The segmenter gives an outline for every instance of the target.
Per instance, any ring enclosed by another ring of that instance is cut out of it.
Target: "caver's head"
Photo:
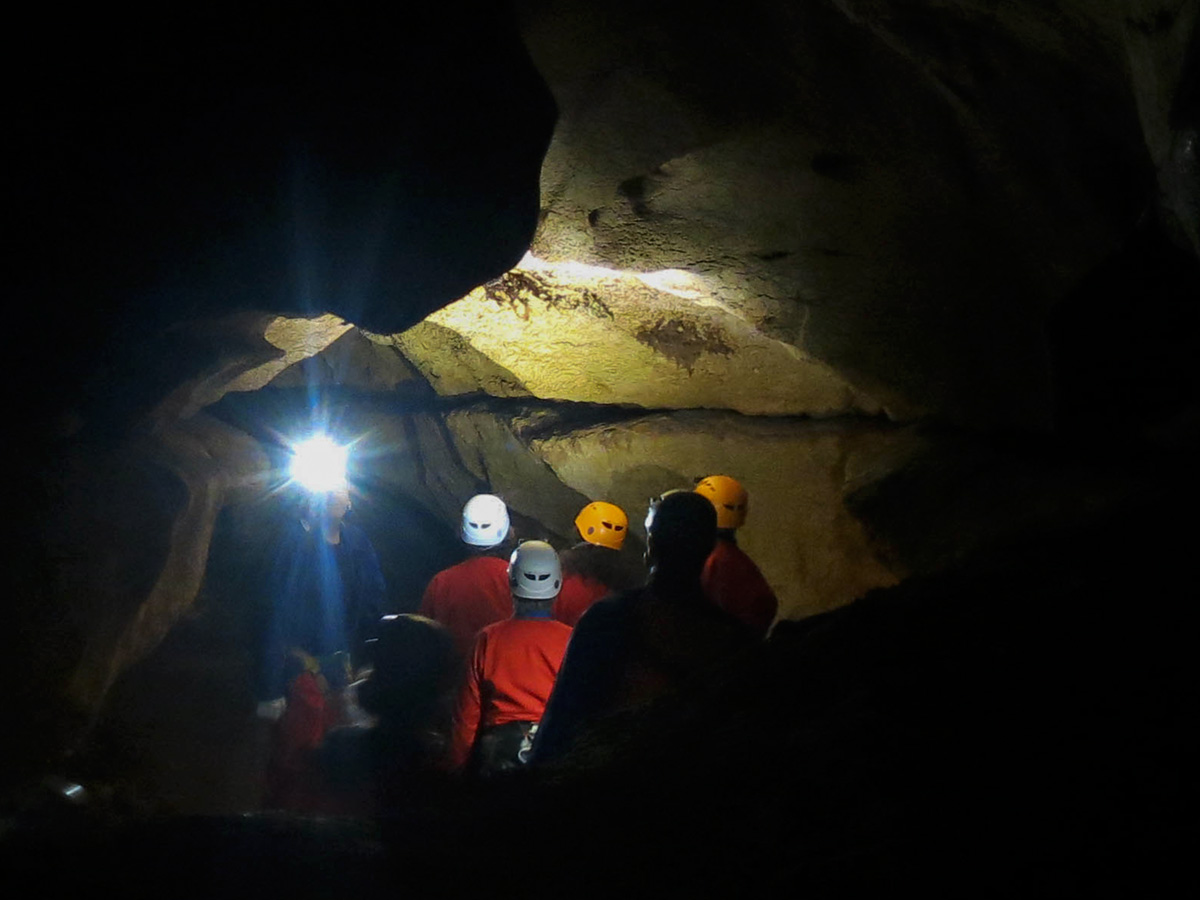
[[[628,519],[624,511],[614,504],[602,501],[595,501],[584,507],[576,517],[575,524],[582,539],[589,543],[615,550],[621,550],[628,528]]]
[[[695,492],[707,498],[712,504],[717,514],[717,528],[723,531],[732,531],[742,526],[745,522],[748,510],[748,493],[736,479],[726,475],[711,475],[700,480],[696,485]]]
[[[545,601],[554,600],[560,592],[562,584],[562,574],[559,559],[552,546],[544,541],[530,540],[520,544],[511,556],[508,569],[509,584],[515,601]]]
[[[667,492],[651,503],[646,520],[647,541],[646,560],[651,572],[660,574],[667,572],[690,578],[698,577],[716,542],[717,516],[712,504],[698,493],[678,490]]]
[[[461,539],[470,546],[478,548],[492,548],[502,543],[508,535],[510,526],[509,514],[505,503],[497,496],[490,494],[480,494],[474,496],[464,505],[460,532]]]
[[[348,487],[343,486],[329,491],[319,492],[309,494],[305,503],[305,518],[309,521],[315,523],[319,521],[334,524],[341,522],[352,507],[352,503]]]

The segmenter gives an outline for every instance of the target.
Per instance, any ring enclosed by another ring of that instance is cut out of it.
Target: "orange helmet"
[[[717,514],[717,527],[721,530],[737,529],[744,524],[748,509],[748,495],[740,483],[731,477],[723,475],[712,475],[704,478],[698,482],[695,491],[709,499],[715,507]]]
[[[585,541],[615,550],[621,549],[628,529],[628,517],[621,508],[611,503],[598,501],[590,503],[582,509],[575,519],[575,524],[580,534]]]

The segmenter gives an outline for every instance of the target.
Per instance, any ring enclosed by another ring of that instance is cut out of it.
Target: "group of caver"
[[[672,490],[649,504],[644,557],[630,550],[628,516],[619,506],[604,501],[589,502],[574,519],[580,542],[559,554],[544,540],[514,542],[508,511],[501,498],[487,493],[470,498],[463,510],[460,535],[471,555],[434,576],[424,591],[418,615],[381,617],[383,587],[369,542],[347,522],[340,504],[302,524],[308,545],[322,548],[301,579],[277,572],[278,600],[291,614],[274,617],[266,651],[260,716],[278,718],[274,770],[285,771],[327,738],[332,726],[365,714],[345,706],[351,669],[345,649],[372,630],[377,636],[374,669],[357,693],[379,733],[410,734],[387,754],[429,758],[430,743],[420,741],[421,724],[437,720],[436,696],[452,698],[434,763],[443,769],[484,776],[530,763],[563,759],[583,734],[607,717],[699,683],[733,656],[762,640],[777,614],[777,599],[753,561],[737,546],[736,531],[746,522],[747,491],[731,476],[715,475],[700,480],[693,491]],[[317,587],[307,602],[295,602],[301,583]]]

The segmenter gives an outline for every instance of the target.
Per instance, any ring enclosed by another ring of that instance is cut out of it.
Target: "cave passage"
[[[111,688],[85,750],[72,772],[87,785],[100,786],[113,807],[142,815],[235,815],[260,811],[271,724],[255,719],[255,690],[269,610],[268,576],[277,537],[286,517],[299,514],[296,498],[276,495],[252,510],[226,509],[217,521],[202,587],[194,603],[153,651],[123,672]],[[434,572],[463,558],[457,534],[403,498],[376,491],[356,498],[353,515],[378,548],[387,588],[388,612],[415,612],[424,584]]]
[[[68,894],[123,893],[133,880],[159,896],[186,886],[229,897],[256,881],[280,896],[395,896],[398,882],[421,893],[492,894],[513,866],[515,821],[543,867],[529,892],[618,896],[951,895],[1194,896],[1192,856],[1197,658],[1191,645],[1200,426],[1200,161],[1196,0],[763,2],[711,16],[633,0],[520,0],[404,10],[227,14],[207,8],[151,24],[141,13],[30,11],[10,63],[12,278],[3,354],[9,368],[10,578],[0,653],[13,710],[0,734],[0,872]],[[466,498],[485,491],[504,498],[519,536],[569,546],[580,506],[600,498],[623,507],[639,551],[647,499],[718,472],[736,476],[749,490],[749,518],[737,537],[779,600],[779,619],[760,653],[707,689],[620,718],[565,766],[486,785],[423,782],[377,822],[241,816],[258,808],[270,727],[253,716],[271,551],[297,502],[287,483],[287,446],[318,426],[350,445],[354,516],[378,551],[391,612],[411,612],[431,575],[463,557],[456,526]]]

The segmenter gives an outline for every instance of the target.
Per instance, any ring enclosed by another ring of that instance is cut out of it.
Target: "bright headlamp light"
[[[328,435],[320,434],[296,444],[292,449],[290,477],[311,493],[325,493],[342,489],[347,486],[347,468],[349,447],[336,444]]]

